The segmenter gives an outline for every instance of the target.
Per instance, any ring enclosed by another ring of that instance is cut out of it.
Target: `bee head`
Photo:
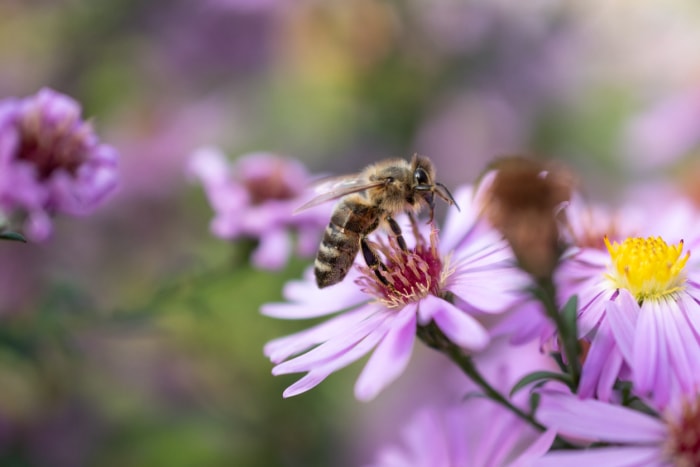
[[[413,190],[421,194],[423,198],[430,208],[430,218],[429,223],[433,218],[433,213],[435,205],[435,194],[449,204],[455,206],[459,211],[459,207],[447,187],[441,183],[434,181],[435,171],[433,164],[428,158],[418,155],[414,155],[412,162],[413,172]]]

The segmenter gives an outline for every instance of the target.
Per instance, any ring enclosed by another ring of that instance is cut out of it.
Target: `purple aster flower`
[[[384,467],[395,466],[474,466],[527,466],[549,449],[555,434],[554,430],[542,433],[502,406],[482,397],[464,397],[480,389],[454,366],[443,368],[441,373],[433,371],[437,362],[430,361],[431,367],[422,369],[416,381],[403,382],[398,389],[402,402],[403,411],[393,416],[384,412],[384,406],[372,412],[371,424],[385,424],[388,417],[395,426],[401,426],[401,443],[383,444],[371,465]],[[506,392],[525,374],[539,370],[554,370],[555,365],[552,359],[538,352],[537,346],[514,347],[501,340],[493,340],[488,350],[474,357],[484,377],[491,382],[496,390]],[[527,406],[528,393],[521,391],[511,401],[519,407]],[[405,394],[417,393],[407,401]],[[395,403],[396,395],[390,402]]]
[[[573,248],[557,272],[557,282],[562,303],[574,294],[579,297],[578,335],[590,343],[583,365],[578,394],[583,397],[597,396],[608,401],[613,397],[613,386],[618,378],[633,381],[636,394],[651,396],[659,407],[665,406],[675,392],[693,393],[700,383],[700,273],[697,265],[689,263],[690,254],[683,239],[667,243],[662,236],[650,236],[648,231],[625,237],[620,235],[618,241],[603,237],[603,249],[596,246]],[[678,230],[671,238],[677,237],[680,231],[686,232],[691,240],[688,244],[697,245],[692,229]],[[658,217],[659,224],[677,226],[679,222]],[[615,233],[622,235],[624,227]]]
[[[215,214],[211,224],[211,231],[215,236],[225,239],[252,238],[260,242],[251,259],[254,266],[265,269],[279,269],[285,265],[291,253],[291,232],[298,234],[298,253],[302,256],[310,256],[316,252],[323,228],[327,225],[330,213],[328,206],[321,206],[293,215],[294,210],[306,199],[310,176],[300,162],[266,153],[252,153],[244,156],[230,166],[223,153],[214,148],[202,148],[193,154],[188,168],[190,173],[202,182]]]
[[[665,467],[700,465],[700,400],[696,394],[688,399],[679,399],[669,406],[660,418],[628,408],[592,399],[582,400],[571,394],[552,391],[543,391],[536,417],[545,425],[555,430],[561,435],[574,438],[574,442],[581,443],[603,442],[610,445],[603,447],[590,447],[578,450],[552,451],[533,464],[538,467],[571,467],[585,465]]]
[[[402,444],[385,446],[378,454],[376,461],[370,465],[377,467],[400,467],[404,466],[433,467],[467,466],[474,467],[502,467],[530,466],[534,460],[546,454],[555,436],[554,430],[541,433],[502,407],[487,399],[473,399],[463,404],[447,408],[425,408],[417,412],[402,431]],[[475,420],[484,421],[489,420],[487,424],[475,423]]]
[[[26,217],[25,228],[27,236],[36,241],[44,240],[50,235],[52,227],[50,217],[55,213],[82,215],[89,213],[113,191],[117,182],[117,153],[114,148],[100,143],[90,124],[81,119],[81,110],[79,104],[69,97],[44,87],[36,95],[22,99],[6,99],[0,102],[0,212],[10,217]]]
[[[338,314],[329,320],[307,330],[269,342],[263,351],[276,365],[272,374],[308,373],[284,392],[285,398],[310,390],[332,373],[360,358],[376,347],[355,385],[355,396],[361,400],[370,400],[402,373],[408,363],[418,328],[433,323],[455,344],[470,351],[479,351],[487,346],[489,339],[487,331],[471,314],[478,313],[499,314],[518,300],[527,281],[527,276],[515,267],[511,250],[500,234],[479,217],[479,207],[473,200],[471,188],[459,189],[455,198],[462,209],[461,213],[450,210],[440,244],[435,227],[427,235],[415,228],[412,247],[405,251],[398,248],[394,236],[385,242],[379,234],[372,235],[375,246],[384,260],[383,281],[361,262],[351,270],[345,280],[335,285],[319,290],[309,272],[304,280],[288,283],[283,294],[289,302],[263,305],[262,311],[265,315],[288,319],[310,318]],[[404,227],[407,243],[411,244],[410,227]]]

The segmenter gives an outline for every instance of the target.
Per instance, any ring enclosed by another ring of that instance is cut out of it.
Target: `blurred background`
[[[700,4],[692,0],[609,2],[603,0],[510,2],[503,0],[150,0],[0,0],[0,98],[29,96],[45,85],[78,99],[103,140],[121,152],[121,186],[118,194],[92,217],[58,219],[54,237],[44,245],[0,243],[0,466],[226,466],[351,466],[370,461],[377,446],[394,437],[396,428],[388,422],[426,369],[437,364],[433,355],[419,348],[406,374],[372,404],[355,402],[351,391],[361,363],[332,376],[312,392],[284,401],[280,394],[297,376],[273,377],[261,347],[269,340],[310,326],[308,322],[281,322],[259,315],[261,303],[280,300],[283,283],[300,276],[310,259],[294,259],[281,272],[256,271],[246,263],[252,241],[227,242],[210,235],[211,209],[200,185],[187,180],[184,167],[192,151],[206,144],[219,147],[233,160],[252,151],[265,151],[300,159],[315,173],[351,173],[378,159],[423,153],[434,160],[441,181],[451,187],[472,182],[496,155],[529,154],[566,163],[579,176],[581,189],[595,200],[612,202],[676,191],[700,199]]]

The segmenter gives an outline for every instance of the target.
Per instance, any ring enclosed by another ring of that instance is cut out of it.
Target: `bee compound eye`
[[[417,168],[414,173],[414,178],[417,184],[420,185],[425,185],[429,183],[429,178],[427,172],[422,168]]]

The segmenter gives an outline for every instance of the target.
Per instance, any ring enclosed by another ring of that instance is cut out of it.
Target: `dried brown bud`
[[[488,173],[495,172],[486,191],[484,199],[484,213],[495,227],[501,231],[510,244],[522,268],[537,278],[550,277],[558,262],[562,249],[559,238],[557,214],[562,204],[570,199],[574,180],[569,171],[559,166],[520,156],[510,156],[498,160],[490,165]]]
[[[681,186],[683,190],[694,205],[700,207],[700,185],[697,180],[700,180],[700,160],[694,158],[694,161],[683,165],[681,168]]]

